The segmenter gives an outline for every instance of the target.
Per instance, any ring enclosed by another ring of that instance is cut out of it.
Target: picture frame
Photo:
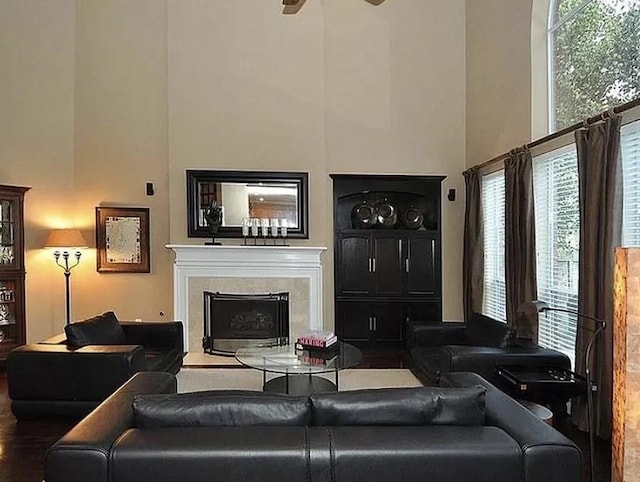
[[[120,273],[150,273],[149,216],[149,208],[129,207],[111,207],[99,206],[95,208],[96,224],[97,271],[103,273],[115,272]]]
[[[214,200],[223,210],[223,221],[216,234],[215,238],[243,238],[242,229],[242,218],[286,218],[288,222],[288,238],[309,239],[309,176],[308,172],[199,170],[186,170],[187,214],[187,234],[189,238],[212,238],[212,233],[203,215]],[[271,189],[275,192],[271,195],[262,192],[258,195],[257,190]]]

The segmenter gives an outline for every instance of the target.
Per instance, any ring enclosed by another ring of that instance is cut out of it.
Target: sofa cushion
[[[437,387],[402,388],[357,390],[344,392],[311,394],[310,398],[312,405],[312,424],[322,426],[371,425],[484,425],[485,389],[479,385],[455,390]]]
[[[67,339],[67,343],[72,346],[101,345],[113,345],[126,344],[127,340],[122,328],[119,323],[114,312],[110,311],[83,321],[73,323],[65,326],[65,332]]]
[[[291,426],[308,425],[311,417],[310,403],[308,397],[300,397],[255,391],[235,390],[216,390],[210,391],[165,395],[141,395],[134,398],[133,404],[134,422],[137,428],[185,427],[248,426]]]
[[[499,347],[503,345],[507,329],[506,323],[500,322],[486,316],[477,313],[473,313],[467,325],[465,332],[465,344],[470,345]]]

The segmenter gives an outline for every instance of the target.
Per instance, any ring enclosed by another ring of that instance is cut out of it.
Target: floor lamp
[[[585,352],[585,373],[587,384],[587,411],[589,435],[590,469],[590,477],[591,482],[595,481],[594,463],[595,447],[593,392],[598,391],[598,385],[591,379],[590,362],[592,350],[599,334],[606,328],[606,321],[573,310],[551,307],[545,301],[536,300],[524,304],[519,308],[518,312],[529,313],[540,313],[550,311],[562,312],[575,315],[578,320],[583,319],[593,320],[596,324],[596,328],[589,340]]]
[[[63,269],[65,278],[66,325],[70,325],[70,280],[71,270],[79,264],[81,256],[80,248],[86,248],[87,244],[83,236],[79,230],[75,229],[58,229],[50,231],[44,248],[55,248],[53,254],[57,265]],[[75,263],[70,265],[69,261],[71,249],[76,249],[75,254]]]

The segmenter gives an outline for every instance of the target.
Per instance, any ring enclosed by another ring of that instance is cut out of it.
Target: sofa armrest
[[[408,342],[410,347],[421,346],[435,346],[465,344],[465,329],[466,325],[462,323],[440,324],[419,324],[411,323],[408,327]]]
[[[108,467],[111,447],[124,431],[132,426],[133,422],[132,400],[136,394],[176,393],[176,380],[174,375],[161,372],[143,372],[135,375],[51,447],[46,454],[45,477],[46,482],[109,482]]]
[[[10,352],[7,359],[7,378],[9,395],[12,400],[53,400],[101,401],[111,394],[135,373],[145,369],[145,354],[142,346],[120,345],[91,345],[75,349],[63,345],[33,344],[19,347]]]
[[[180,353],[184,353],[183,324],[178,320],[173,322],[120,322],[129,343],[134,344],[141,345],[148,348],[154,348],[175,349]]]
[[[580,449],[570,440],[552,427],[538,418],[530,411],[476,373],[460,372],[443,375],[440,382],[440,386],[461,387],[481,385],[487,389],[486,396],[486,424],[498,427],[502,429],[518,442],[524,455],[524,482],[580,482],[582,462]]]

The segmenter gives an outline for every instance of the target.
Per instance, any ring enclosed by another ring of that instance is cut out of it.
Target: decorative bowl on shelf
[[[381,228],[392,228],[396,226],[398,220],[398,216],[397,211],[394,206],[385,199],[385,200],[376,204],[375,207],[377,215],[377,221]]]
[[[424,218],[422,211],[418,207],[411,206],[403,212],[402,217],[402,223],[406,229],[418,229],[422,226]]]
[[[352,225],[354,228],[367,229],[372,228],[377,222],[377,213],[375,207],[366,201],[356,205],[352,210],[351,215]]]

